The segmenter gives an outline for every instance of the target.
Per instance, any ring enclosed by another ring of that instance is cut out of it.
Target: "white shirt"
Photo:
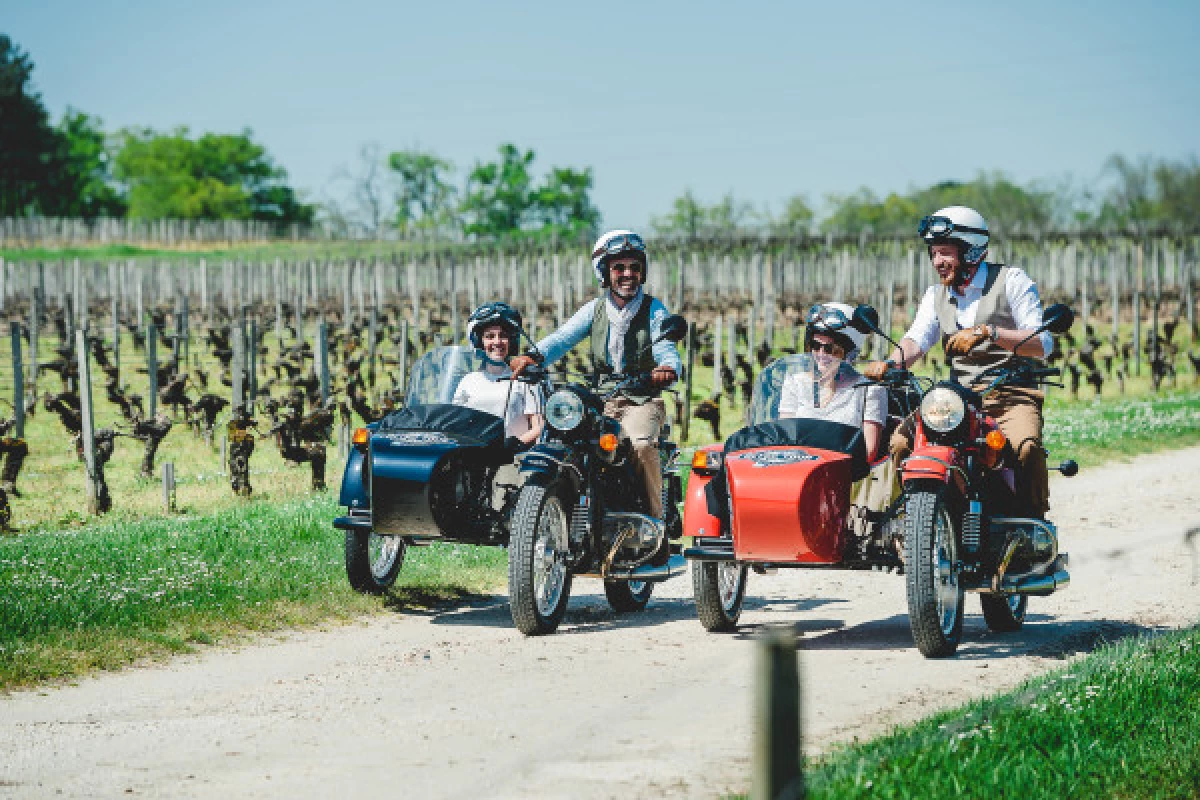
[[[457,387],[452,402],[456,405],[464,406],[505,419],[506,436],[521,436],[532,428],[526,415],[541,414],[541,404],[537,392],[527,383],[510,380],[511,372],[507,370],[498,373],[482,370],[469,373],[462,378]]]
[[[1009,266],[1005,290],[1008,303],[1018,329],[1031,330],[1039,328],[1043,321],[1041,301],[1036,285],[1022,269]],[[904,337],[916,343],[922,355],[929,351],[937,342],[942,332],[935,308],[935,299],[940,286],[930,286],[923,295],[913,323]],[[962,329],[973,327],[979,302],[982,297],[987,275],[984,261],[976,271],[970,282],[960,291],[954,287],[950,291],[957,300],[956,321]],[[1049,332],[1044,332],[1038,337],[1043,347],[1043,357],[1053,350],[1053,338]]]
[[[786,376],[781,387],[778,413],[780,418],[801,418],[826,420],[861,428],[864,421],[885,424],[887,419],[887,396],[884,387],[867,383],[854,371],[845,368],[835,381],[833,394],[830,398],[823,395],[827,390],[823,388],[819,407],[814,400],[813,376],[811,372],[794,372]]]

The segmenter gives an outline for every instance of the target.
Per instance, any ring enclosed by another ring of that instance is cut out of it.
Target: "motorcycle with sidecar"
[[[994,421],[983,410],[983,394],[1006,387],[1029,387],[1045,383],[1058,372],[1017,356],[989,371],[990,385],[980,394],[951,381],[932,382],[902,370],[890,370],[882,382],[889,394],[889,419],[882,441],[910,414],[915,427],[914,450],[897,475],[886,455],[869,464],[860,427],[813,419],[780,418],[779,407],[784,383],[817,369],[810,355],[794,355],[772,362],[757,379],[746,425],[723,442],[696,450],[684,501],[684,532],[693,542],[682,554],[692,562],[693,586],[699,620],[708,631],[734,631],[742,609],[750,569],[763,574],[777,568],[892,569],[905,575],[910,625],[918,649],[928,658],[953,655],[961,638],[965,591],[980,593],[985,622],[994,631],[1015,631],[1022,626],[1029,596],[1046,596],[1069,585],[1066,554],[1059,551],[1057,531],[1049,521],[1014,514],[1013,450]],[[1050,306],[1038,331],[1065,332],[1074,318],[1066,306]],[[875,309],[859,305],[851,322],[858,330],[883,336]],[[1057,469],[1067,476],[1077,473],[1075,462],[1065,461]]]
[[[482,353],[468,346],[440,346],[429,351],[413,365],[404,406],[376,422],[353,431],[351,453],[345,468],[339,501],[347,513],[334,519],[334,527],[345,531],[345,565],[349,583],[359,592],[381,594],[393,585],[401,569],[407,548],[443,540],[480,545],[508,545],[509,525],[519,487],[513,452],[505,447],[505,425],[502,418],[452,403],[459,380],[482,365]]]

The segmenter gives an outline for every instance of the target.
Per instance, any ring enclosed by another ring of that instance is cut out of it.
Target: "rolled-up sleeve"
[[[1043,311],[1039,293],[1036,285],[1023,269],[1009,266],[1009,272],[1005,288],[1006,294],[1017,329],[1031,331],[1040,327],[1043,322]],[[1039,337],[1043,350],[1043,356],[1049,355],[1053,349],[1053,336],[1048,332],[1042,332]]]
[[[682,375],[682,361],[675,343],[664,339],[654,344],[652,351],[657,365],[669,367],[673,369],[677,375]],[[650,325],[652,341],[660,335],[663,321],[669,315],[664,305],[655,297],[650,309]]]
[[[544,357],[547,364],[552,364],[559,360],[568,352],[590,334],[596,300],[592,300],[579,309],[568,321],[551,334],[538,342],[537,347]]]
[[[935,295],[938,287],[930,286],[923,295],[912,325],[903,337],[912,341],[918,346],[922,356],[936,344],[940,331],[940,327],[935,308]]]

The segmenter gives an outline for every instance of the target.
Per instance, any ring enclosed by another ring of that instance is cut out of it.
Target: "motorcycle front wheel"
[[[541,635],[555,632],[567,608],[572,578],[566,563],[569,550],[569,520],[566,507],[555,486],[547,487],[527,484],[521,490],[513,516],[510,542],[508,583],[511,615],[515,626],[525,635]]]
[[[747,579],[747,566],[732,562],[695,561],[692,565],[693,588],[699,620],[708,632],[730,632],[736,629],[744,601]]]
[[[928,658],[948,657],[955,653],[960,642],[963,623],[964,590],[958,576],[958,538],[954,515],[948,506],[944,490],[911,491],[906,504],[906,577],[909,620],[914,640],[920,652]]]
[[[618,613],[637,612],[643,610],[649,602],[654,586],[653,582],[643,581],[604,581],[605,594],[612,609]]]
[[[345,537],[345,562],[347,577],[352,588],[363,593],[376,595],[383,594],[394,584],[403,564],[407,546],[400,536],[382,536],[372,531],[347,531]]]

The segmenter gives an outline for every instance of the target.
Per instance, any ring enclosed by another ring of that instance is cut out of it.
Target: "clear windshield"
[[[780,419],[781,402],[787,397],[786,405],[794,405],[798,400],[804,405],[809,405],[815,389],[823,384],[841,389],[860,384],[863,378],[846,362],[832,357],[817,358],[809,354],[797,354],[778,359],[766,367],[760,374],[755,384],[750,406],[747,412],[747,424],[755,425]],[[813,405],[823,405],[819,393]]]
[[[458,385],[465,375],[482,367],[484,363],[481,352],[469,346],[443,346],[432,349],[414,363],[410,376],[406,401],[407,406],[451,403]]]

